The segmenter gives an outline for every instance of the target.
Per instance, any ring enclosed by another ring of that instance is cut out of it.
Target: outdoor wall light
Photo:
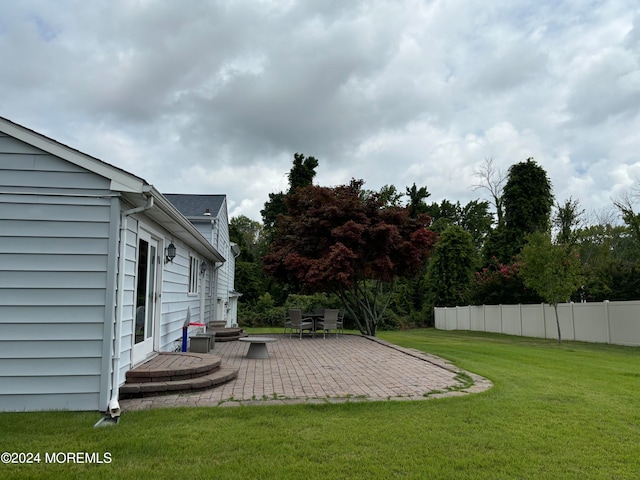
[[[203,261],[200,266],[200,275],[204,275],[206,272],[208,268],[208,267],[207,263]]]
[[[177,251],[175,245],[171,242],[165,250],[166,257],[165,258],[165,264],[170,262],[172,263],[174,258],[176,257],[176,253]]]

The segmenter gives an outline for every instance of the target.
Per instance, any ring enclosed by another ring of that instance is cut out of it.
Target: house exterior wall
[[[229,222],[226,201],[224,201],[220,210],[216,224],[217,231],[216,236],[218,240],[219,250],[226,260],[218,270],[218,277],[216,299],[219,311],[221,315],[220,319],[227,321],[227,326],[237,323],[236,319],[231,315],[232,311],[230,305],[229,294],[233,290],[234,274],[234,258],[231,249],[231,245],[229,233]]]
[[[198,306],[198,312],[202,307],[204,310],[200,319],[203,324],[213,320],[217,320],[215,305],[215,292],[216,288],[215,277],[216,279],[215,265],[208,263],[206,275],[201,276],[201,292],[204,297],[204,301]],[[196,229],[224,256],[224,252],[219,247],[219,242],[217,236],[218,229],[215,225],[216,221],[216,217],[211,217],[211,219],[199,221],[195,221],[191,220]]]
[[[214,264],[207,264],[207,271],[203,279],[204,285],[203,284],[204,300],[203,304],[204,310],[204,323],[208,323],[210,321],[215,320],[215,301],[213,296],[214,292],[215,278]]]
[[[197,271],[198,284],[196,292],[192,293],[188,292],[191,257],[196,258],[198,267],[205,259],[192,251],[184,244],[174,241],[177,248],[176,258],[171,262],[164,265],[162,287],[162,315],[159,351],[173,351],[176,347],[176,343],[182,339],[182,330],[188,311],[190,315],[190,320],[194,323],[206,323],[207,319],[203,315],[201,308],[201,295],[206,293],[206,286],[210,273],[209,269],[202,275]],[[171,242],[171,238],[165,237],[165,246]]]
[[[195,258],[198,266],[205,259],[182,242],[172,238],[171,233],[145,216],[143,212],[128,218],[127,225],[125,260],[124,297],[122,316],[121,341],[120,384],[124,383],[126,372],[135,366],[132,359],[132,349],[134,338],[136,298],[135,297],[139,232],[144,229],[159,241],[157,265],[159,273],[158,283],[159,301],[157,305],[159,318],[154,343],[154,350],[161,352],[174,351],[181,343],[183,325],[189,311],[191,323],[201,322],[201,295],[202,285],[208,283],[209,271],[202,275],[198,272],[198,283],[197,292],[193,293],[189,292],[189,282],[191,258]],[[172,262],[165,263],[164,249],[171,243],[176,246],[176,256]]]
[[[114,391],[123,383],[128,370],[158,352],[175,350],[180,343],[184,323],[189,314],[192,322],[206,322],[207,294],[214,296],[215,263],[224,259],[155,188],[142,179],[0,118],[0,299],[0,411],[66,410],[104,410]],[[156,295],[145,296],[146,307],[154,302],[156,312],[152,345],[145,342],[134,348],[136,298],[140,256],[149,272],[157,272]],[[170,242],[177,246],[177,257],[171,262],[165,262],[165,249]],[[149,243],[143,254],[138,252],[141,238]],[[152,263],[148,263],[154,246],[157,251]],[[201,270],[201,263],[210,267]]]
[[[108,180],[6,135],[0,135],[0,411],[15,411],[49,409],[96,410],[106,405],[107,380],[102,373],[109,368],[112,326],[105,318],[112,318],[115,306],[115,270],[110,267],[116,263],[117,224],[119,200],[110,189]]]
[[[189,219],[198,230],[220,253],[225,259],[224,263],[215,264],[215,271],[211,272],[213,265],[208,270],[211,275],[208,279],[208,283],[205,287],[206,296],[204,317],[206,321],[213,320],[225,320],[228,326],[237,323],[237,298],[230,295],[234,291],[235,259],[230,239],[228,214],[225,200],[216,216],[208,218],[198,217]]]
[[[119,364],[119,378],[124,381],[127,370],[131,369],[131,351],[133,340],[133,333],[135,320],[135,294],[138,244],[138,221],[134,219],[129,219],[126,223],[126,234],[122,233],[117,242],[124,240],[127,244],[124,248],[124,278],[118,281],[123,290],[121,316],[121,352],[120,357],[122,360]],[[115,315],[112,320],[113,324],[113,331],[116,332],[115,322],[117,321]]]

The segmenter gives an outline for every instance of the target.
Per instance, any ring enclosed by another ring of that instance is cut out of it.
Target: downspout
[[[210,301],[210,313],[215,321],[219,320],[218,315],[217,299],[218,291],[218,271],[224,263],[217,265],[217,262],[214,262],[211,274],[212,278]],[[219,221],[218,216],[211,218],[211,224],[212,228],[211,233],[211,244],[215,245],[216,251],[219,251]],[[216,238],[214,244],[214,233]]]
[[[200,323],[205,324],[205,333],[209,322],[205,317],[206,303],[206,286],[208,267],[203,272],[202,265],[207,263],[204,259],[200,265],[199,277],[203,277],[201,278],[199,291],[200,299],[200,312],[199,319]]]
[[[115,344],[112,370],[113,368],[112,393],[111,398],[108,404],[108,413],[112,418],[116,418],[120,416],[121,410],[119,405],[120,367],[120,363],[122,344],[121,336],[124,298],[125,262],[127,239],[127,233],[128,217],[134,214],[153,208],[154,204],[154,198],[148,195],[146,205],[121,212],[120,233],[119,264],[118,269],[116,321],[115,330]]]
[[[218,317],[217,296],[218,292],[218,270],[222,267],[223,263],[214,262],[212,273],[212,283],[211,287],[212,291],[210,298],[211,310],[213,316],[213,320],[220,320]]]

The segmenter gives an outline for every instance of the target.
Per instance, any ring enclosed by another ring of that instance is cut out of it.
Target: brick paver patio
[[[176,406],[228,406],[248,404],[318,403],[352,401],[414,400],[479,392],[491,387],[491,382],[481,377],[465,371],[474,381],[474,386],[460,390],[461,384],[456,377],[461,370],[441,359],[415,350],[401,348],[376,339],[354,335],[332,336],[326,339],[305,337],[301,339],[284,335],[270,335],[278,340],[267,344],[270,359],[249,359],[245,357],[249,344],[241,342],[216,343],[212,354],[222,357],[223,366],[237,367],[239,371],[236,379],[212,389],[197,392],[124,400],[120,401],[123,411]]]

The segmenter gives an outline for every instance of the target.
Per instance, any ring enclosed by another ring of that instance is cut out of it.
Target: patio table
[[[317,313],[313,312],[315,313],[303,313],[302,316],[311,318],[311,319],[313,323],[313,331],[315,332],[317,329],[317,322],[323,319],[324,317],[324,313]]]
[[[243,337],[238,339],[239,341],[244,342],[250,343],[250,345],[245,358],[254,359],[265,359],[269,358],[269,356],[267,348],[266,343],[274,342],[278,339],[271,337],[266,337],[251,336],[247,337]]]

